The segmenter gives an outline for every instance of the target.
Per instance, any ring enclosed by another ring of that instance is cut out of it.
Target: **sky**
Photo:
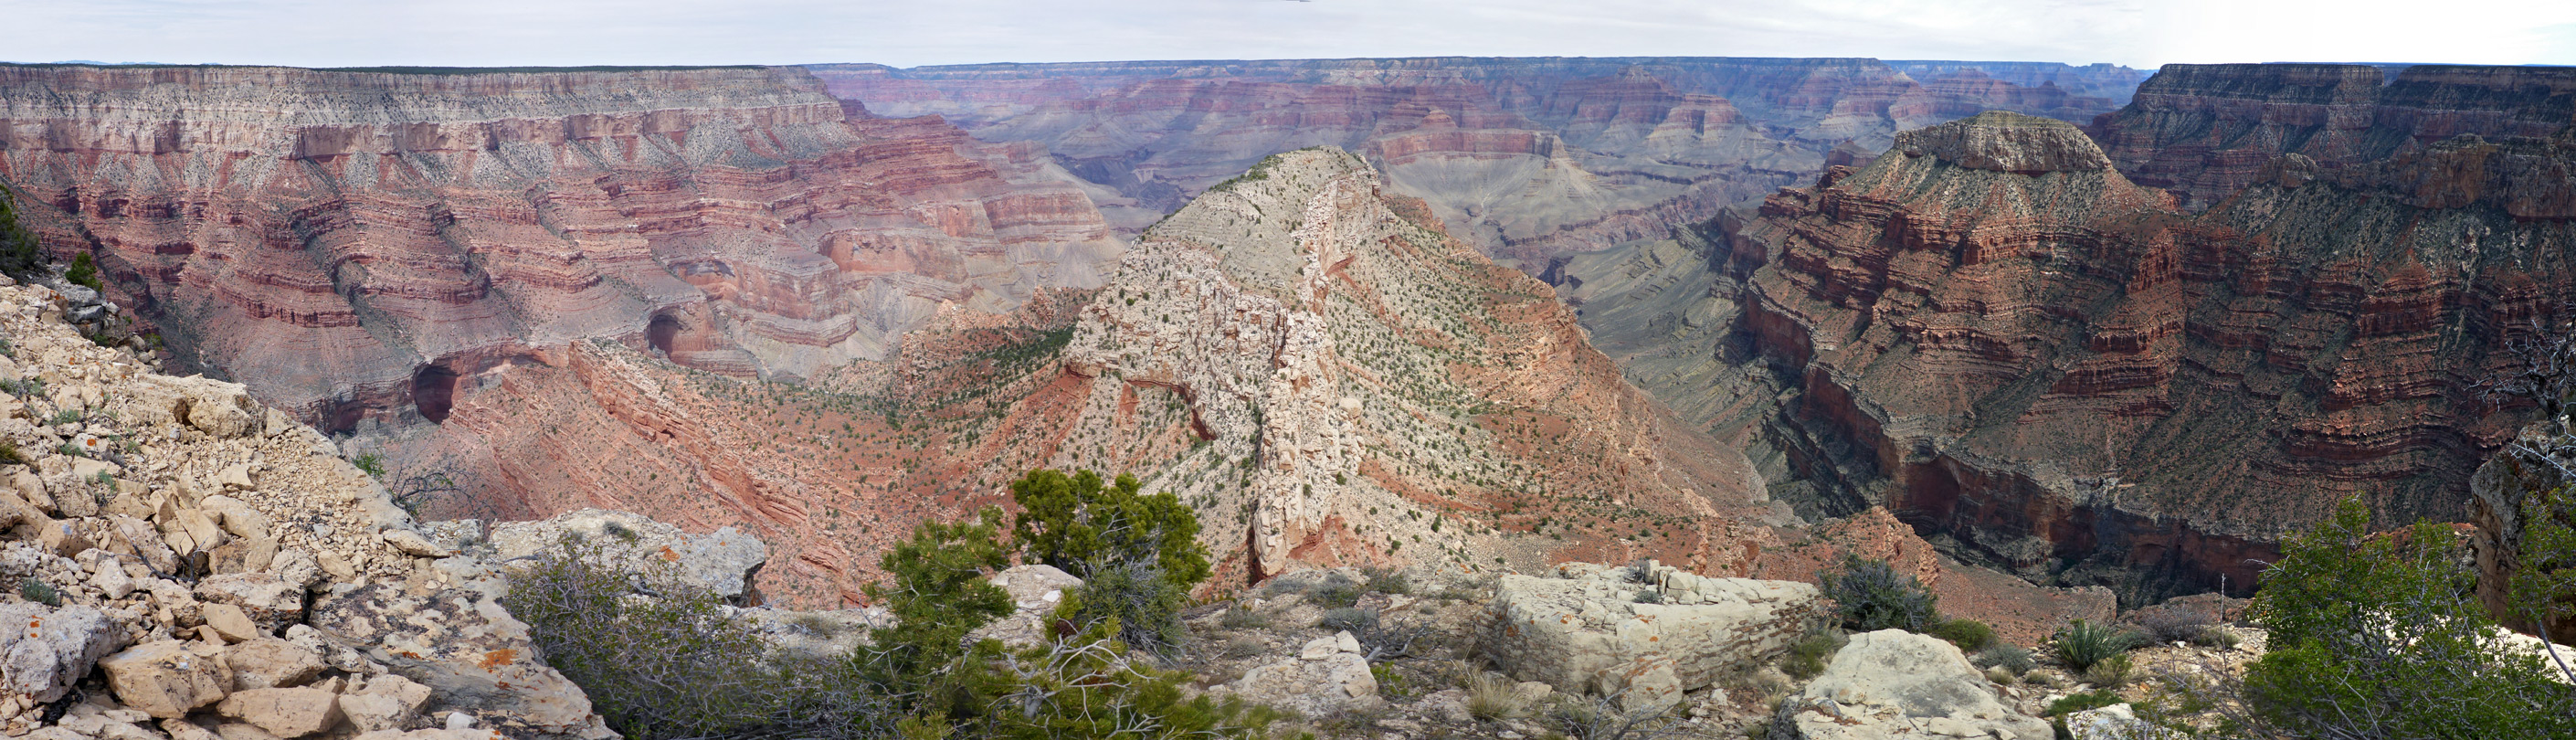
[[[2576,65],[2576,0],[2165,0],[1382,0],[446,0],[441,2],[345,0],[0,0],[0,60],[258,64],[298,66],[517,66],[880,63],[898,66],[991,62],[1431,56],[1862,56],[1886,59],[2015,60],[2126,64],[2297,61]]]

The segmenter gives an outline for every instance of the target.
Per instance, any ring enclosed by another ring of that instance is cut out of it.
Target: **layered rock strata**
[[[1273,152],[1318,144],[1338,146],[1370,158],[1398,192],[1425,199],[1454,233],[1496,257],[1531,261],[1524,267],[1538,272],[1551,257],[1659,234],[1671,223],[1704,219],[1718,207],[1762,194],[1816,170],[1825,151],[1848,139],[1879,150],[1895,132],[1999,107],[2081,121],[2121,103],[2142,74],[2126,68],[2016,63],[1909,63],[1908,72],[1868,59],[1566,58],[1423,58],[1230,62],[1131,62],[890,68],[877,65],[825,65],[812,68],[841,96],[896,115],[941,114],[985,140],[1041,142],[1069,172],[1112,190],[1103,208],[1121,229],[1140,229],[1186,199]]]
[[[2047,582],[2111,584],[2126,601],[2218,587],[2243,594],[2280,533],[2317,520],[2335,500],[2360,494],[2388,521],[2466,518],[2468,473],[2528,412],[2482,402],[2476,387],[2512,362],[2497,349],[2558,318],[2571,287],[2571,149],[2562,141],[2457,136],[2385,159],[2328,169],[2295,153],[2267,164],[2264,178],[2194,217],[2161,192],[2135,185],[2071,125],[1999,112],[1903,135],[1889,153],[1858,169],[1840,168],[1664,245],[1645,245],[1568,265],[1569,288],[1603,343],[1641,385],[1747,451],[1774,494],[1812,515],[1840,515],[1880,504],[1951,553]]]
[[[949,304],[1003,312],[1044,286],[1095,285],[1118,249],[1082,191],[1053,182],[1027,147],[985,146],[934,120],[883,119],[832,98],[802,70],[741,68],[615,72],[395,74],[269,68],[20,66],[0,70],[0,177],[18,197],[20,215],[55,254],[96,253],[112,297],[143,315],[184,362],[248,382],[258,396],[336,432],[365,422],[444,421],[460,380],[587,337],[622,338],[695,368],[747,377],[807,377],[854,359],[884,359],[900,334]]]
[[[2560,134],[2576,123],[2576,67],[2415,65],[2389,76],[2382,67],[2367,65],[2290,64],[2175,65],[2168,65],[2138,88],[2133,104],[2095,120],[2092,131],[2121,169],[2140,185],[2175,190],[2190,208],[2206,208],[2263,178],[2266,165],[2278,154],[2299,154],[2327,171],[2410,154],[2465,133],[2490,138],[2543,138]]]

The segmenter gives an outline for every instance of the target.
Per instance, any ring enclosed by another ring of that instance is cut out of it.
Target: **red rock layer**
[[[1876,151],[1894,132],[1998,107],[2082,120],[2111,107],[2138,78],[2134,70],[1995,64],[2002,77],[1961,65],[1918,81],[1872,59],[1570,59],[1428,58],[1235,62],[1141,62],[891,68],[875,65],[815,66],[836,95],[899,114],[941,113],[989,141],[1042,142],[1072,173],[1117,190],[1126,199],[1103,206],[1121,229],[1141,229],[1195,193],[1275,152],[1324,143],[1367,154],[1400,191],[1426,200],[1456,233],[1497,257],[1539,260],[1663,233],[1671,222],[1704,220],[1725,204],[1756,197],[1818,168],[1824,151],[1854,138]],[[2087,80],[2081,95],[2055,82]]]
[[[2361,494],[2390,521],[2467,517],[2465,481],[2476,463],[2521,421],[2522,411],[2481,403],[2474,388],[2507,360],[2492,351],[2534,319],[2554,320],[2576,294],[2576,213],[2566,209],[2576,151],[2563,143],[2459,138],[2323,175],[2299,157],[2267,165],[2267,178],[2190,218],[2116,172],[2086,166],[1978,167],[1976,161],[2099,161],[2073,126],[1991,115],[1911,133],[1877,161],[1774,196],[1730,237],[1736,269],[1746,271],[1739,324],[1764,353],[1794,370],[1799,393],[1780,413],[1812,435],[1846,437],[1881,484],[1839,486],[1861,506],[1880,503],[1927,535],[1946,535],[1980,560],[2065,582],[2112,582],[2127,599],[2222,585],[2242,593],[2281,532],[2316,521],[2336,499]]]
[[[1037,184],[1031,150],[978,144],[936,119],[883,120],[827,96],[815,79],[794,67],[508,74],[377,74],[271,68],[0,68],[0,177],[22,196],[28,220],[54,252],[96,251],[117,299],[140,308],[184,359],[247,383],[263,398],[341,431],[363,422],[441,417],[452,380],[583,337],[635,337],[690,365],[738,375],[807,376],[854,358],[883,357],[897,335],[948,301],[1003,311],[1039,286],[1092,284],[1116,247],[1086,196],[1068,187]]]

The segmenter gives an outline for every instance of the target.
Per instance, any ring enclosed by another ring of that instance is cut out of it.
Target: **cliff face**
[[[2362,65],[2287,64],[2169,65],[2138,88],[2133,104],[2095,120],[2092,131],[2119,167],[2142,185],[2176,190],[2192,208],[2205,208],[2258,180],[2264,164],[2278,154],[2299,153],[2328,171],[2415,152],[2463,133],[2489,137],[2546,138],[2576,123],[2576,68],[2413,65],[2389,77],[2381,67]]]
[[[1067,170],[1113,191],[1102,207],[1120,230],[1135,230],[1271,152],[1327,144],[1361,154],[1383,171],[1396,191],[1424,199],[1453,232],[1496,258],[1537,261],[1663,234],[1669,224],[1705,219],[1725,204],[1757,197],[1820,169],[1824,152],[1849,139],[1877,151],[1897,132],[1997,107],[2082,121],[2117,104],[2136,79],[2134,70],[2025,64],[1948,63],[1915,78],[1872,59],[1599,58],[1428,58],[1230,62],[1139,62],[891,68],[874,65],[815,66],[835,94],[884,113],[943,115],[985,140],[1041,142]]]
[[[2315,521],[2333,501],[2360,493],[2389,521],[2466,518],[2468,474],[2525,413],[2480,402],[2474,387],[2509,361],[2494,350],[2534,320],[2552,321],[2576,292],[2576,230],[2565,207],[2575,155],[2564,142],[2459,137],[2333,170],[2299,154],[2266,162],[2257,181],[2194,217],[2161,193],[2135,184],[2072,125],[1995,112],[1901,136],[1890,152],[1858,170],[1840,168],[1690,234],[1696,244],[1647,245],[1570,264],[1571,290],[1603,345],[1642,386],[1747,450],[1777,496],[1818,514],[1882,505],[1951,552],[2046,581],[2110,584],[2131,600],[2222,585],[2241,593],[2280,532]]]
[[[21,194],[26,218],[54,252],[95,249],[114,294],[152,322],[181,358],[248,383],[261,397],[339,431],[366,421],[444,420],[458,379],[578,338],[628,337],[691,367],[744,376],[808,376],[856,358],[884,358],[895,337],[948,303],[1005,311],[1039,287],[1095,285],[1118,247],[1081,191],[1050,182],[1029,148],[978,144],[938,121],[881,119],[832,98],[796,68],[506,74],[374,74],[267,68],[0,68],[0,177]]]

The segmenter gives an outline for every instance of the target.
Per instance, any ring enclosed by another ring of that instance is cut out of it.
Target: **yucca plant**
[[[2062,662],[2078,671],[2088,670],[2099,662],[2124,653],[2138,646],[2141,640],[2137,634],[2111,624],[2075,619],[2052,637],[2052,654]]]

